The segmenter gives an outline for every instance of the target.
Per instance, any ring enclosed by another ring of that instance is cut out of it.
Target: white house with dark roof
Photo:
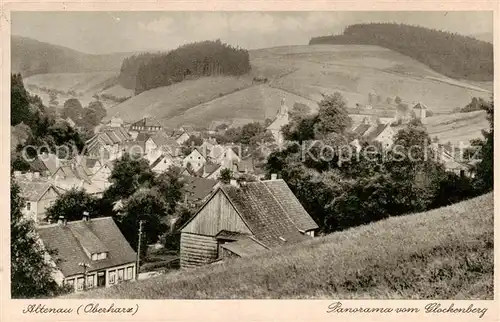
[[[363,122],[355,127],[352,131],[356,138],[350,144],[355,147],[358,151],[361,149],[360,140],[371,142],[379,142],[383,148],[389,148],[393,145],[395,133],[390,124],[371,124],[367,122]]]
[[[15,173],[15,182],[19,185],[21,197],[25,200],[25,204],[22,210],[23,214],[28,218],[34,221],[35,225],[43,224],[46,220],[46,211],[56,200],[62,192],[61,190],[54,185],[51,181],[46,178],[39,177],[36,173],[28,173],[23,175],[19,173]]]
[[[48,256],[58,272],[54,276],[57,283],[71,286],[77,291],[99,287],[109,287],[123,282],[135,280],[136,276],[136,253],[127,241],[111,217],[106,217],[91,219],[84,215],[82,220],[67,222],[62,220],[56,224],[37,227],[36,231],[44,248],[55,252]]]
[[[187,168],[189,163],[190,164],[193,171],[196,172],[202,168],[208,160],[206,158],[200,150],[201,149],[195,148],[182,160],[182,167]]]
[[[283,180],[274,180],[250,182],[240,186],[230,185],[220,186],[181,229],[180,263],[182,268],[191,268],[214,262],[229,254],[232,256],[243,257],[270,249],[303,241],[314,236],[319,227],[303,207]]]
[[[153,118],[149,117],[140,120],[132,124],[131,123],[130,129],[131,131],[144,132],[155,132],[159,131],[163,129],[163,127],[158,121]]]

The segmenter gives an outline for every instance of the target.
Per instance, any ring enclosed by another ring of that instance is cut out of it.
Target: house
[[[43,246],[47,249],[56,251],[46,256],[57,270],[55,277],[56,282],[61,285],[69,285],[77,292],[82,290],[103,287],[107,287],[136,279],[136,254],[120,231],[111,217],[106,217],[91,219],[84,215],[82,220],[67,222],[63,220],[55,224],[37,227],[36,231]]]
[[[47,177],[51,176],[51,172],[50,171],[47,167],[45,163],[38,158],[36,157],[31,160],[27,161],[29,165],[29,171],[33,173],[37,172],[43,177]]]
[[[93,157],[95,158],[85,156],[77,155],[75,158],[75,162],[79,164],[85,169],[86,169],[88,175],[90,176],[94,175],[102,166],[103,164],[100,159]]]
[[[229,145],[223,146],[219,145],[215,145],[211,150],[207,150],[209,159],[211,162],[221,164],[223,167],[231,169],[234,162],[238,162],[242,159],[240,157],[241,153],[240,146],[233,146]]]
[[[132,124],[131,123],[130,129],[131,131],[144,132],[155,132],[160,131],[164,128],[163,127],[158,121],[153,118],[144,118],[140,120]]]
[[[434,153],[435,160],[442,163],[447,171],[452,172],[460,176],[469,176],[473,175],[471,165],[464,162],[459,161],[461,157],[457,157],[456,152],[460,152],[459,150],[457,151],[453,146],[445,145],[437,143],[432,143],[430,146]]]
[[[104,163],[91,177],[92,181],[107,181],[108,179],[111,175],[113,167],[113,163],[111,162],[106,162],[108,163]]]
[[[110,121],[109,124],[110,127],[123,127],[124,123],[122,119],[120,118],[113,117]]]
[[[220,164],[210,163],[206,163],[204,167],[203,168],[203,172],[202,177],[207,179],[218,180],[221,170],[224,169]]]
[[[233,173],[246,174],[253,173],[255,170],[255,163],[253,158],[251,157],[247,157],[233,163],[233,167],[232,169]]]
[[[86,141],[86,148],[89,156],[104,158],[108,160],[112,160],[120,157],[124,146],[132,140],[132,138],[129,134],[124,128],[120,127],[104,127],[90,139]]]
[[[38,158],[44,165],[44,166],[48,171],[48,175],[53,175],[64,162],[64,161],[58,158],[57,155],[50,153],[43,152],[42,154],[38,156]]]
[[[285,125],[289,123],[289,119],[288,108],[286,105],[284,97],[281,101],[281,105],[275,118],[267,128],[268,131],[270,131],[275,141],[280,144],[284,142],[284,139],[283,134],[281,128]]]
[[[150,166],[153,172],[158,173],[162,173],[168,170],[170,166],[174,165],[175,163],[172,157],[169,153],[162,153],[156,160],[152,162]]]
[[[183,168],[187,168],[189,163],[191,166],[192,170],[196,172],[202,168],[203,166],[207,161],[207,160],[200,150],[200,149],[196,148],[192,150],[190,154],[185,157],[182,161]]]
[[[414,105],[412,109],[414,112],[415,118],[419,120],[424,124],[426,123],[426,116],[428,108],[423,103],[419,102],[418,103]]]
[[[370,130],[364,137],[368,142],[372,141],[379,142],[383,148],[388,148],[392,146],[394,142],[394,137],[395,133],[390,124],[378,124],[374,126],[373,130]]]
[[[183,130],[175,130],[171,132],[171,137],[176,141],[178,145],[182,145],[183,144],[189,139],[191,135],[187,132]]]
[[[193,204],[198,203],[203,203],[218,187],[220,183],[216,180],[209,179],[198,177],[188,176],[184,176],[184,182],[185,180],[184,189],[185,202]]]
[[[354,128],[352,131],[356,138],[356,139],[350,143],[359,151],[361,148],[359,141],[360,140],[371,142],[378,142],[386,149],[392,146],[394,142],[394,137],[395,133],[390,124],[370,124],[366,120]]]
[[[303,241],[314,236],[318,226],[305,210],[284,181],[274,179],[270,180],[247,183],[239,187],[234,184],[220,186],[181,229],[180,262],[182,268],[189,268],[211,263],[229,254],[233,256],[243,257],[270,249]]]
[[[146,140],[145,149],[147,155],[151,154],[155,150],[162,153],[167,152],[174,156],[178,156],[180,153],[180,144],[172,137],[165,133],[160,131],[155,134],[151,136]]]
[[[15,179],[20,188],[20,195],[25,200],[25,204],[22,210],[23,214],[28,218],[34,221],[35,225],[43,224],[46,220],[46,211],[56,200],[62,192],[62,191],[53,185],[51,181],[46,178],[41,178],[38,173],[27,173],[23,175],[16,171],[15,175]]]

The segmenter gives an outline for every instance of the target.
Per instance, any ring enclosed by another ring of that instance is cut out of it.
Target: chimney
[[[40,178],[40,173],[38,172],[34,172],[33,177],[37,179]]]
[[[14,171],[14,177],[18,178],[19,177],[23,174],[22,173],[21,171]]]
[[[230,185],[237,187],[239,187],[239,185],[237,181],[238,180],[232,179],[230,181]]]
[[[82,215],[82,220],[85,221],[89,221],[90,218],[89,213],[90,212],[84,211]]]
[[[271,173],[271,180],[277,180],[277,174],[273,173],[272,175]]]
[[[28,180],[32,180],[33,174],[34,173],[28,172],[25,174],[25,176]]]

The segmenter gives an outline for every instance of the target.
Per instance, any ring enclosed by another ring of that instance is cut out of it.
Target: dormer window
[[[106,259],[107,258],[107,254],[106,252],[102,252],[100,253],[95,253],[91,255],[91,259],[94,261]]]

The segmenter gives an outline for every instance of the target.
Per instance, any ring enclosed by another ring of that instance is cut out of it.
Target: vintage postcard
[[[274,7],[207,5],[118,4],[5,4],[2,17],[2,139],[4,158],[2,255],[2,308],[5,320],[162,320],[169,321],[284,320],[414,320],[493,321],[500,319],[495,298],[494,209],[494,72],[494,39],[498,40],[498,3],[486,2],[471,8],[457,4],[425,12],[431,6],[357,6],[355,11],[340,5],[318,7],[276,2]]]

